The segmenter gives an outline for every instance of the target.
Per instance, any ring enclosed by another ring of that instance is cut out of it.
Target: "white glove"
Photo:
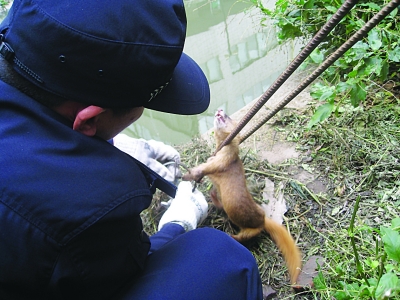
[[[124,134],[118,134],[113,140],[114,146],[135,158],[157,173],[169,182],[174,182],[176,178],[180,178],[181,174],[179,169],[180,157],[179,153],[173,147],[157,141],[131,138]]]
[[[187,231],[195,229],[199,223],[200,223],[207,217],[208,211],[208,204],[203,194],[196,189],[193,193],[192,190],[192,184],[188,181],[182,181],[178,186],[177,192],[175,197],[176,198],[172,199],[170,207],[166,211],[160,220],[158,228],[159,231],[167,223],[175,223],[180,225]]]

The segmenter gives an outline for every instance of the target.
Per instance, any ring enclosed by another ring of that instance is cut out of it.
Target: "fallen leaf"
[[[318,268],[322,266],[323,265],[325,261],[323,257],[317,255],[315,256],[311,256],[305,264],[303,265],[302,270],[299,276],[296,284],[293,288],[298,292],[305,291],[303,290],[308,290],[314,286],[313,280],[318,274]]]
[[[268,200],[268,204],[262,204],[263,209],[266,213],[266,216],[274,220],[280,224],[284,223],[283,222],[283,216],[287,210],[286,202],[284,198],[283,189],[280,185],[279,191],[277,197],[275,197],[275,187],[273,182],[267,178],[265,180],[265,187],[263,193],[263,199]]]
[[[331,215],[334,216],[339,213],[341,208],[340,207],[336,207],[332,210]]]

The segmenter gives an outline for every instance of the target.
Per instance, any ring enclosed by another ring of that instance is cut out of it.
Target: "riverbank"
[[[345,293],[349,288],[346,284],[363,288],[355,283],[362,281],[357,268],[349,229],[351,226],[356,234],[355,244],[363,267],[370,278],[376,277],[379,270],[367,262],[382,256],[383,246],[379,231],[382,226],[390,226],[392,220],[400,215],[400,113],[398,97],[388,92],[384,97],[366,100],[357,108],[344,104],[336,115],[307,131],[306,127],[315,108],[319,103],[310,98],[308,92],[304,91],[285,108],[241,145],[241,157],[244,163],[248,187],[257,203],[264,204],[276,203],[270,208],[272,217],[280,214],[283,222],[297,242],[303,253],[303,261],[307,262],[316,255],[323,257],[324,262],[313,275],[317,277],[317,283],[312,291],[295,294],[289,284],[285,265],[278,250],[267,234],[263,234],[247,246],[257,260],[264,285],[272,288],[275,299],[332,299],[336,293]],[[205,161],[215,151],[210,134],[196,138],[189,143],[177,147],[183,163],[190,167]],[[209,226],[231,234],[237,230],[229,221],[224,213],[215,209],[210,201],[209,216],[201,226]],[[158,219],[161,214],[159,202],[165,197],[160,195],[155,200],[150,210],[145,213],[146,231],[154,232]],[[293,78],[268,103],[267,107],[260,110],[260,115],[289,91],[299,83]],[[198,187],[209,199],[210,181],[205,177]],[[231,116],[237,120],[248,111],[248,106]],[[359,207],[355,206],[357,201],[361,201]],[[256,116],[252,122],[260,118]],[[298,76],[299,81],[304,76]]]

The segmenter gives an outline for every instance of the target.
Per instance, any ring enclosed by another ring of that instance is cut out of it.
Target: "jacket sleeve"
[[[139,215],[135,216],[130,213],[129,203],[116,208],[86,228],[80,228],[81,232],[74,237],[64,246],[55,265],[49,286],[49,299],[108,299],[120,289],[125,283],[134,279],[142,269],[150,247],[149,237],[143,231],[142,222]]]
[[[172,223],[168,223],[163,226],[161,230],[157,232],[153,235],[150,238],[151,243],[151,247],[149,253],[150,254],[156,251],[157,251],[166,244],[177,237],[178,236],[185,233],[185,229],[180,225]]]

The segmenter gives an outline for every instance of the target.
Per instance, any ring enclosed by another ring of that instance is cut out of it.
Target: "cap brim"
[[[210,91],[208,82],[203,72],[196,62],[187,55],[183,53],[175,69],[170,82],[154,99],[144,105],[146,108],[163,112],[185,115],[199,114],[203,112],[208,108],[210,101]]]

